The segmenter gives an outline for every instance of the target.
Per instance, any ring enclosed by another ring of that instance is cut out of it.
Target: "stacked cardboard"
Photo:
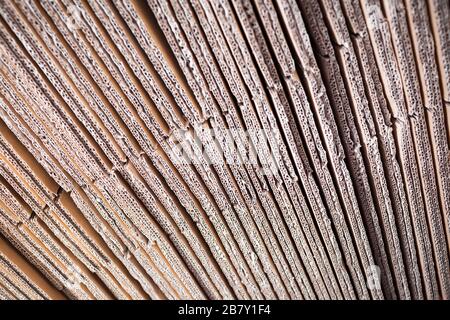
[[[450,299],[450,116],[450,4],[445,0],[301,0],[12,0],[0,0],[0,299]]]

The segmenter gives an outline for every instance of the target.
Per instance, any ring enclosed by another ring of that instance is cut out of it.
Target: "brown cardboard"
[[[448,251],[450,247],[449,100],[449,7],[445,1],[311,0],[190,0],[116,0],[0,1],[0,299],[334,299],[449,299]]]

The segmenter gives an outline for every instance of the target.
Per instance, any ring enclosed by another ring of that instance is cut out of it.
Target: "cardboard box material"
[[[228,0],[84,0],[0,0],[0,299],[375,299],[450,299],[450,95],[450,4],[444,0],[340,0]]]

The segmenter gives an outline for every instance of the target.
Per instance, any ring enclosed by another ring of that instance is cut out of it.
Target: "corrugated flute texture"
[[[450,299],[450,2],[446,0],[0,0],[0,299]]]

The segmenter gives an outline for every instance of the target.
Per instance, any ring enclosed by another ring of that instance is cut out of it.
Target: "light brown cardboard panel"
[[[450,197],[449,110],[450,8],[446,1],[312,0],[190,0],[114,0],[0,1],[0,299],[396,299],[449,299]]]
[[[49,298],[54,299],[60,300],[65,299],[65,296],[60,292],[54,289],[54,287],[31,265],[3,238],[1,236],[0,241],[0,250],[4,256],[18,267],[20,271],[30,278],[32,282],[36,285],[47,294]]]

